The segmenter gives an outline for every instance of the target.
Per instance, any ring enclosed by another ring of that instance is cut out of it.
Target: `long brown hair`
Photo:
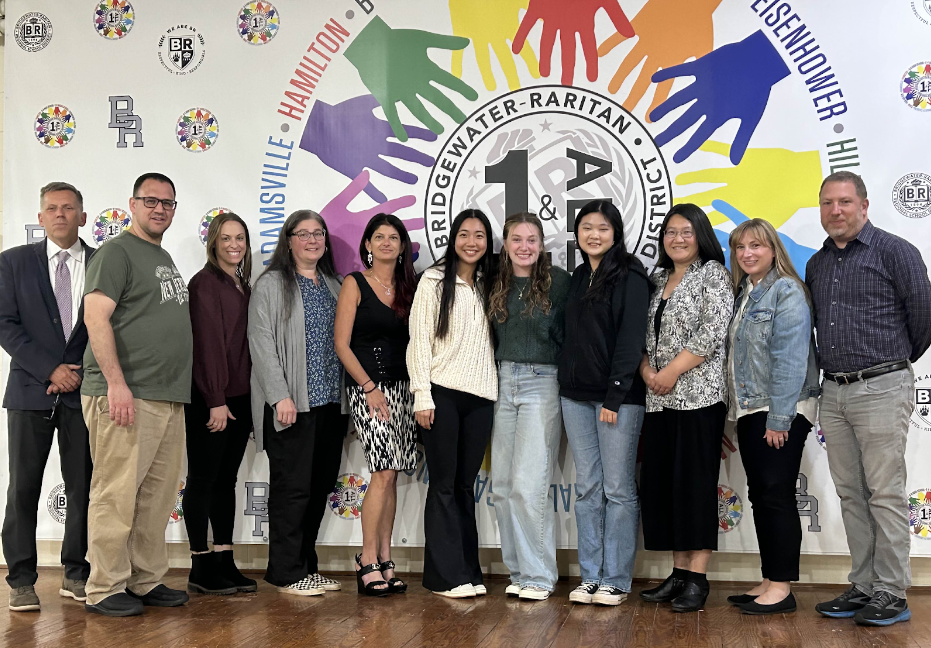
[[[359,248],[360,259],[366,268],[371,268],[372,264],[368,260],[369,254],[366,248],[366,242],[371,243],[372,236],[380,226],[384,225],[394,228],[401,240],[401,251],[394,268],[395,298],[391,307],[399,319],[407,324],[417,285],[417,280],[413,262],[412,246],[408,231],[402,221],[392,214],[378,213],[368,222],[362,236]]]
[[[241,217],[231,212],[226,212],[218,215],[212,220],[208,228],[206,243],[207,264],[213,271],[218,273],[222,276],[224,272],[219,264],[216,253],[216,246],[223,225],[228,222],[237,222],[242,226],[245,233],[245,244],[246,248],[242,258],[237,266],[237,276],[244,291],[248,293],[251,288],[252,260],[251,243],[248,227]]]
[[[527,224],[536,228],[540,238],[541,250],[537,260],[532,267],[529,282],[530,290],[526,299],[526,305],[521,314],[525,317],[530,317],[535,307],[547,315],[551,308],[549,293],[552,282],[549,258],[543,246],[544,237],[542,223],[535,214],[528,212],[520,212],[507,217],[504,224],[502,237],[504,246],[499,257],[499,273],[490,294],[488,310],[489,318],[503,324],[509,317],[507,303],[513,269],[507,249],[507,240],[512,229],[519,224]]]
[[[810,304],[810,296],[807,286],[797,273],[787,251],[772,224],[762,218],[753,218],[738,225],[729,235],[730,261],[735,293],[739,290],[747,274],[740,266],[737,259],[736,248],[747,233],[763,243],[773,251],[774,255],[773,263],[779,276],[789,278],[797,282],[804,292],[806,299]]]

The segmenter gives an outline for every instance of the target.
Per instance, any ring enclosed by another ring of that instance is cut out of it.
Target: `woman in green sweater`
[[[492,444],[492,472],[493,496],[504,561],[510,572],[511,582],[505,592],[524,599],[543,600],[549,597],[557,580],[555,533],[555,514],[551,484],[553,469],[558,454],[561,425],[556,359],[563,340],[565,308],[570,276],[565,270],[551,266],[543,247],[544,236],[540,220],[530,212],[508,216],[504,224],[499,273],[489,299],[489,315],[496,334],[495,360],[498,364],[499,397],[496,404]]]

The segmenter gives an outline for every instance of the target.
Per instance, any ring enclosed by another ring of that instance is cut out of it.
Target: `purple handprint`
[[[652,76],[652,82],[659,83],[676,77],[695,76],[695,81],[670,97],[649,114],[651,121],[656,122],[673,110],[694,101],[692,105],[655,139],[658,146],[662,146],[677,137],[704,117],[703,121],[685,144],[672,157],[677,164],[687,159],[726,122],[734,118],[741,121],[730,152],[730,160],[735,166],[740,162],[749,144],[751,137],[763,115],[773,86],[791,73],[780,55],[762,31],[758,30],[742,41],[723,46],[694,61],[688,62],[659,71]]]
[[[393,213],[415,204],[416,198],[412,195],[404,196],[382,202],[374,207],[358,212],[349,211],[348,206],[365,188],[369,182],[369,171],[363,170],[350,184],[328,203],[319,213],[326,220],[329,232],[329,243],[332,247],[337,272],[344,276],[351,272],[364,269],[358,254],[358,247],[368,221],[377,213]],[[424,223],[422,219],[407,219],[404,223],[409,232],[418,229],[423,229]]]
[[[435,163],[434,158],[411,147],[397,142],[388,141],[394,134],[388,122],[375,117],[372,110],[380,105],[373,95],[363,95],[342,102],[334,106],[319,100],[315,102],[300,142],[300,148],[314,154],[327,166],[349,178],[355,178],[366,168],[391,178],[413,185],[419,180],[415,174],[402,170],[384,158],[392,157],[430,167]],[[437,135],[431,131],[420,127],[405,126],[410,137],[431,142],[437,140]],[[385,202],[387,197],[370,182],[365,189],[365,193],[378,202]]]

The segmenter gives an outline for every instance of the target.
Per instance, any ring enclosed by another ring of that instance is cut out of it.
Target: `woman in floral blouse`
[[[710,591],[705,570],[712,551],[717,548],[717,488],[722,438],[726,414],[725,341],[733,307],[732,283],[724,264],[724,254],[705,213],[694,204],[678,204],[666,215],[662,228],[663,245],[652,281],[654,286],[647,322],[646,352],[639,370],[648,388],[642,437],[641,502],[644,545],[647,550],[673,551],[675,570],[659,587],[642,591],[640,597],[652,602],[672,602],[672,610],[681,612],[701,610]]]

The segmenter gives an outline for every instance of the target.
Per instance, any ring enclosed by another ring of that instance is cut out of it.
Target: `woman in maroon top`
[[[194,342],[193,380],[191,404],[185,406],[188,471],[183,498],[184,519],[192,553],[192,567],[187,590],[209,594],[230,594],[257,590],[256,581],[244,577],[234,564],[232,538],[236,506],[235,483],[252,427],[250,384],[251,363],[247,338],[247,327],[251,270],[251,250],[248,230],[243,220],[233,212],[217,215],[209,226],[206,244],[207,264],[192,279],[189,285],[191,318]],[[209,550],[207,540],[208,519],[213,530],[214,552]]]

